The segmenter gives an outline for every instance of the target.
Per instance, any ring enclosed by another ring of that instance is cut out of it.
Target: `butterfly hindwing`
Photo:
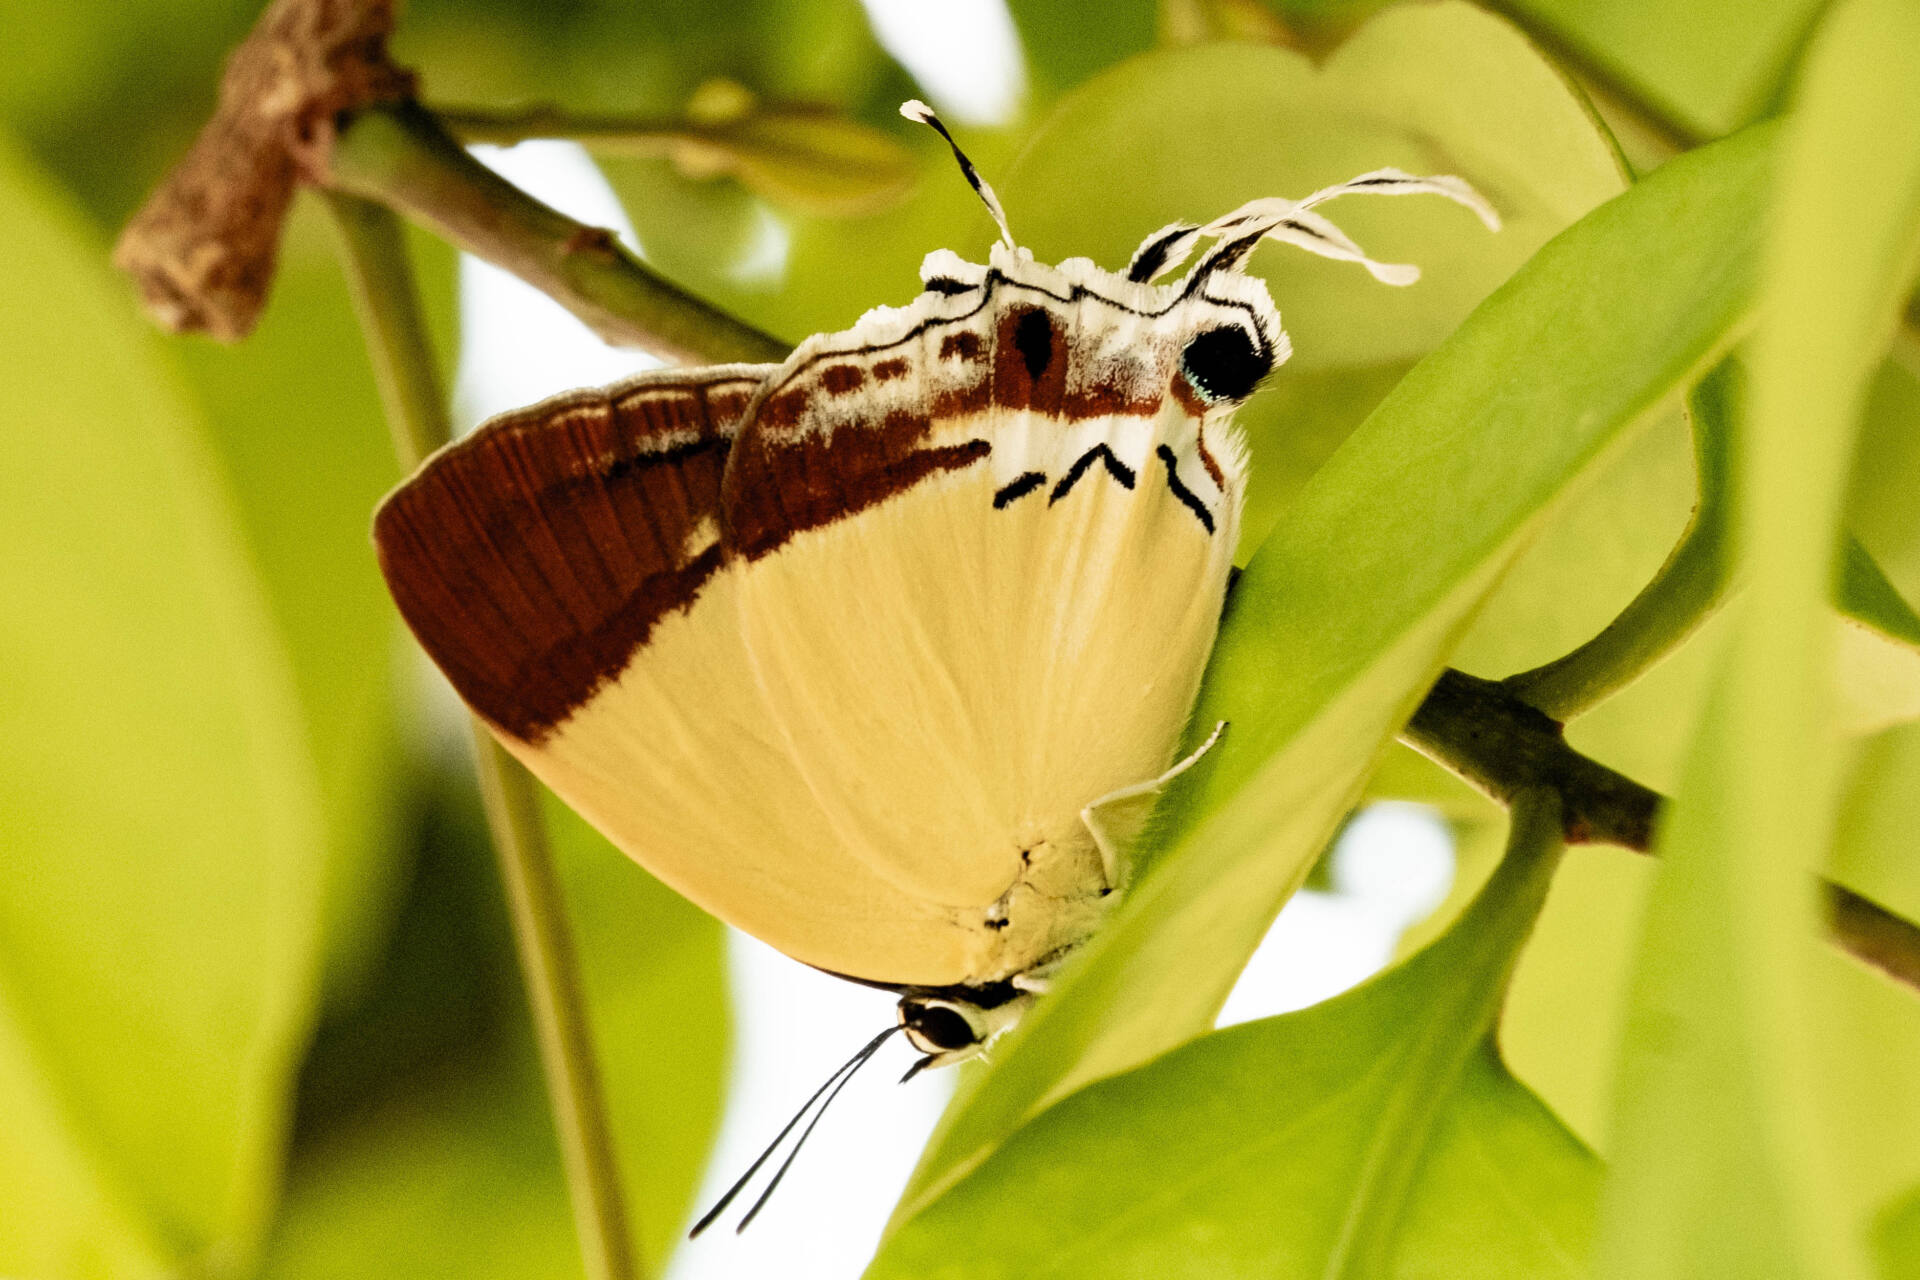
[[[1202,440],[1201,417],[1169,394],[1186,322],[1180,315],[1142,315],[1097,299],[1066,306],[1048,290],[1002,280],[978,298],[939,298],[809,343],[769,383],[738,444],[725,495],[727,536],[779,526],[782,536],[739,539],[741,624],[763,692],[837,838],[902,891],[982,921],[993,940],[986,977],[1018,972],[1087,931],[1107,882],[1099,852],[1078,816],[1091,799],[1160,774],[1170,762],[1214,634],[1238,522],[1238,485]],[[905,364],[899,397],[848,415],[832,386],[872,387],[875,369]],[[796,521],[790,494],[822,494],[828,500]]]

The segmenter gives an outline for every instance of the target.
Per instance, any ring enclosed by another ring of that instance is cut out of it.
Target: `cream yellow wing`
[[[1213,641],[1238,527],[1242,454],[1226,423],[1233,404],[1205,402],[1182,377],[1182,354],[1197,332],[1233,324],[1261,338],[1241,311],[1104,278],[1114,298],[1075,288],[1074,271],[1010,260],[969,293],[957,289],[806,344],[765,387],[734,452],[723,497],[727,546],[738,556],[741,629],[767,701],[816,800],[847,850],[901,892],[980,922],[989,943],[969,981],[1007,979],[1081,940],[1096,922],[1109,880],[1081,810],[1104,795],[1163,773],[1173,757]]]
[[[946,985],[968,976],[977,929],[875,872],[868,859],[845,847],[790,759],[786,734],[769,718],[737,627],[738,578],[718,543],[720,482],[740,416],[772,367],[737,366],[649,374],[605,390],[574,393],[503,417],[438,454],[381,506],[374,538],[393,597],[422,645],[509,750],[628,854],[693,901],[798,959],[839,973],[894,984]]]

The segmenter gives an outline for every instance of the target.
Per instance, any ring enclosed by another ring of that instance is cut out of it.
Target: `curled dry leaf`
[[[272,280],[281,229],[296,184],[323,175],[338,116],[347,110],[411,96],[414,77],[388,60],[384,46],[395,16],[391,0],[275,0],[230,58],[222,79],[218,107],[188,153],[125,228],[115,249],[114,263],[133,276],[150,311],[162,326],[177,332],[204,331],[223,341],[239,340],[254,328]]]

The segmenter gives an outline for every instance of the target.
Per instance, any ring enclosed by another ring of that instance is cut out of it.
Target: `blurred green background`
[[[579,1267],[503,913],[459,738],[438,722],[376,574],[366,534],[370,508],[399,477],[325,218],[303,197],[288,227],[271,304],[257,334],[233,348],[154,333],[106,261],[112,238],[211,111],[222,58],[259,12],[233,0],[12,0],[0,16],[0,248],[8,284],[0,326],[0,1088],[0,1273],[29,1277],[568,1274]],[[1403,6],[1344,39],[1383,6],[1339,0],[1010,0],[1024,87],[997,119],[955,120],[1023,238],[1043,259],[1082,253],[1116,266],[1142,235],[1175,218],[1204,219],[1256,194],[1295,194],[1382,164],[1464,173],[1509,215],[1505,236],[1481,238],[1468,217],[1357,206],[1342,222],[1379,257],[1421,262],[1430,283],[1406,294],[1358,288],[1334,263],[1263,258],[1299,354],[1246,414],[1257,454],[1249,542],[1398,378],[1545,240],[1669,156],[1773,112],[1820,10],[1818,0],[1531,0]],[[600,156],[654,268],[792,341],[911,296],[928,249],[982,253],[992,231],[936,142],[896,117],[902,98],[939,95],[883,47],[870,12],[851,0],[416,0],[392,43],[432,105],[500,109],[532,101],[674,123],[727,81],[767,104],[816,104],[864,130],[853,175],[769,163],[750,138],[714,178],[680,156]],[[645,1252],[664,1261],[717,1126],[729,1045],[721,931],[553,806],[554,828]],[[1607,621],[1660,563],[1694,502],[1690,444],[1676,409],[1539,535],[1454,661],[1499,676],[1562,653]],[[1581,1136],[1605,1149],[1611,1043],[1646,866],[1601,850],[1570,862],[1521,976],[1504,1040],[1515,1067]],[[1920,1019],[1837,966],[1832,991],[1873,1051],[1849,1056],[1859,1201],[1887,1203],[1920,1176]],[[1909,331],[1875,379],[1849,523],[1909,601],[1920,597],[1920,359]],[[1862,735],[1837,874],[1910,916],[1920,915],[1920,734],[1911,725]],[[1713,651],[1699,642],[1576,730],[1579,744],[1655,786],[1670,786]],[[1411,753],[1394,752],[1373,793],[1436,803],[1462,833],[1463,893],[1490,861],[1491,809]],[[460,346],[455,254],[422,234],[413,248],[447,372]],[[771,220],[787,248],[777,270],[742,270]]]

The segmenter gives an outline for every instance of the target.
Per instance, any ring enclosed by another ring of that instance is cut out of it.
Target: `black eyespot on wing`
[[[1028,312],[1020,318],[1014,333],[1014,344],[1024,362],[1031,379],[1038,381],[1052,360],[1054,339],[1054,331],[1050,316],[1045,310],[1036,309]]]
[[[921,1006],[911,1014],[907,1025],[927,1043],[943,1051],[962,1049],[977,1043],[978,1039],[966,1018],[953,1009],[943,1006]]]
[[[968,292],[975,288],[953,277],[935,276],[925,281],[923,287],[927,291],[948,295],[954,295]]]
[[[1233,324],[1203,331],[1189,340],[1182,353],[1181,368],[1192,385],[1210,402],[1245,399],[1273,368],[1272,352],[1262,344],[1257,344],[1245,329]]]

